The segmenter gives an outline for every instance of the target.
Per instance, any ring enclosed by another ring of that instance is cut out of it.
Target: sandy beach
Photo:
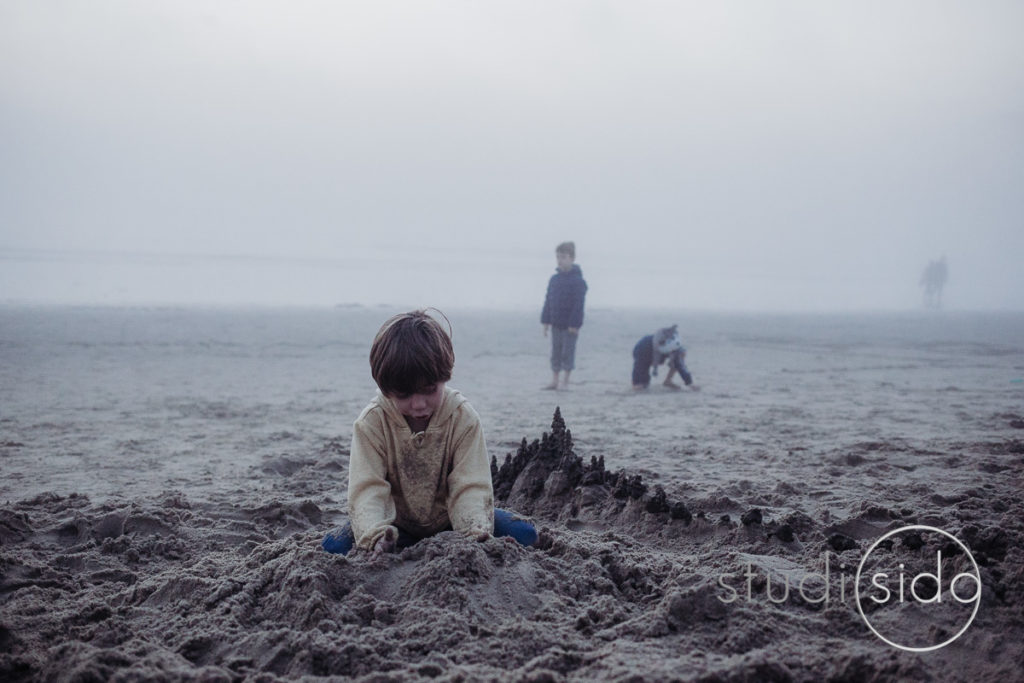
[[[217,680],[341,680],[1012,681],[1024,672],[1024,314],[938,312],[825,315],[753,315],[588,309],[570,392],[545,391],[548,346],[535,312],[449,311],[457,357],[452,385],[467,396],[484,420],[499,504],[532,517],[542,531],[539,546],[527,549],[497,538],[479,544],[445,532],[394,555],[333,557],[318,548],[324,532],[346,519],[345,489],[352,422],[375,391],[366,360],[373,333],[399,307],[309,309],[119,308],[5,306],[0,314],[0,677],[9,681]],[[631,347],[638,337],[678,322],[698,391],[630,390]],[[940,602],[923,582],[915,599],[896,602],[896,569],[910,577],[935,572]],[[880,604],[881,589],[865,579],[885,567],[892,600]]]

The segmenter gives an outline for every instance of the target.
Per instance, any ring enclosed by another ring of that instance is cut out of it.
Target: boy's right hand
[[[391,540],[384,536],[377,541],[374,546],[372,552],[372,557],[376,558],[385,553],[390,553],[394,552],[396,548],[396,544],[394,540]]]

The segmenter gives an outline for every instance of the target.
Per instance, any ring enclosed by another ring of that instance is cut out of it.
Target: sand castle
[[[604,456],[591,457],[588,463],[574,452],[571,432],[566,426],[559,408],[555,408],[550,432],[530,443],[524,437],[515,455],[508,453],[500,468],[492,455],[491,467],[496,501],[499,506],[506,506],[525,515],[536,515],[553,521],[564,522],[576,519],[607,516],[609,507],[613,513],[621,513],[630,502],[639,503],[648,514],[659,515],[688,524],[694,517],[682,501],[670,501],[661,486],[648,487],[639,474],[632,475],[623,470],[613,472],[606,469]],[[599,508],[603,513],[587,514]]]

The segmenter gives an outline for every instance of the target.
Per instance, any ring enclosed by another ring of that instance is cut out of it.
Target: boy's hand
[[[569,333],[573,335],[577,335],[579,331],[579,328],[576,328],[571,327],[567,328]]]
[[[544,324],[543,327],[543,335],[547,338],[548,334],[550,326],[549,324]]]
[[[391,553],[395,551],[396,545],[395,541],[388,539],[386,536],[379,539],[375,544],[373,548],[371,557],[376,558],[385,553]]]

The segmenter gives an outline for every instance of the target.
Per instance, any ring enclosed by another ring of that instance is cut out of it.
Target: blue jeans
[[[538,536],[536,529],[532,524],[509,511],[496,508],[494,512],[494,536],[510,536],[524,546],[530,546],[537,542]],[[343,525],[333,530],[326,535],[321,544],[324,550],[330,553],[347,555],[355,544],[355,541],[350,522]],[[400,529],[396,548],[401,549],[412,545],[421,539]]]
[[[575,353],[578,334],[570,333],[567,328],[560,328],[552,326],[551,331],[552,344],[551,361],[551,368],[553,372],[566,371],[574,370]]]

